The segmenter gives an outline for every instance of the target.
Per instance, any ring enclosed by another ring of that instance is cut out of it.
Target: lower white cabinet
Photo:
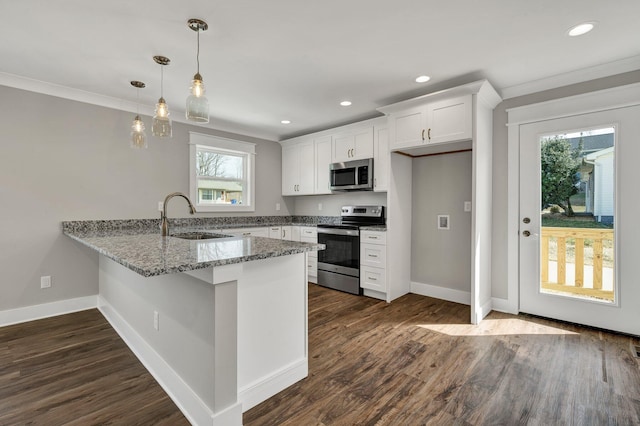
[[[317,262],[318,256],[317,251],[311,251],[313,252],[308,252],[307,261],[308,281],[315,283],[317,283]],[[317,243],[317,228],[313,227],[301,226],[300,229],[300,241],[310,243]]]
[[[282,240],[297,241],[301,241],[300,238],[300,226],[281,226],[282,230],[281,237]]]
[[[269,227],[269,238],[278,239],[282,239],[282,231],[281,226],[271,226],[273,227]]]
[[[254,228],[249,228],[227,229],[222,231],[226,234],[229,234],[237,236],[245,236],[264,237],[269,238],[269,228],[263,227],[256,227]]]
[[[360,285],[365,296],[373,297],[383,300],[387,300],[387,281],[386,240],[386,232],[376,231],[361,231],[360,236],[361,241],[360,264]]]

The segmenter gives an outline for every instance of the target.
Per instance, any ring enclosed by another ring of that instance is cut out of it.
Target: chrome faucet
[[[193,205],[188,197],[182,193],[178,192],[174,192],[166,196],[164,203],[162,212],[161,217],[161,222],[162,236],[168,236],[169,232],[169,227],[167,217],[167,205],[169,200],[174,197],[177,196],[183,197],[187,202],[189,206],[190,210],[190,214],[197,213]]]

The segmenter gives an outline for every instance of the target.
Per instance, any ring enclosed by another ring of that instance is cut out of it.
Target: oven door
[[[355,229],[323,228],[318,227],[318,243],[325,244],[326,249],[318,252],[318,270],[322,270],[355,277],[359,277],[360,251],[359,230]]]

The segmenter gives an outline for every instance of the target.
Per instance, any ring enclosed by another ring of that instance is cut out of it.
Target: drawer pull
[[[374,254],[369,254],[368,256],[373,258],[377,258],[379,256]]]
[[[377,281],[377,279],[373,277],[368,277],[368,280],[373,281]]]

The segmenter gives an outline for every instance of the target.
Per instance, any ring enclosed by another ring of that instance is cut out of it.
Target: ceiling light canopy
[[[423,83],[427,82],[431,79],[429,76],[425,75],[420,75],[422,76],[419,76],[414,80],[418,83]]]
[[[209,123],[209,105],[208,100],[205,95],[205,88],[201,74],[199,72],[199,60],[200,44],[199,39],[200,31],[205,31],[208,29],[208,25],[205,21],[198,19],[189,19],[188,23],[188,27],[197,33],[197,53],[196,57],[197,67],[197,71],[193,78],[192,84],[190,88],[190,94],[186,101],[186,118],[189,120],[202,123]]]
[[[136,111],[136,115],[131,126],[130,143],[131,148],[138,149],[147,149],[147,144],[145,130],[145,126],[139,115],[139,89],[146,87],[145,83],[138,81],[131,81],[130,84],[136,88],[137,96]]]
[[[583,35],[589,32],[594,28],[595,24],[594,22],[585,22],[587,23],[582,23],[575,26],[569,29],[567,33],[568,35],[573,37]]]
[[[169,110],[165,100],[163,97],[163,72],[164,66],[169,65],[170,59],[163,56],[153,56],[153,60],[161,66],[161,95],[156,106],[155,114],[152,121],[152,134],[157,137],[163,138],[172,137],[172,131],[171,120],[169,117]]]
[[[351,106],[352,104],[352,102],[347,100],[343,100],[345,101],[341,101],[340,104],[342,106]]]
[[[291,124],[291,121],[289,120],[281,120],[281,124],[286,124],[284,125]]]

